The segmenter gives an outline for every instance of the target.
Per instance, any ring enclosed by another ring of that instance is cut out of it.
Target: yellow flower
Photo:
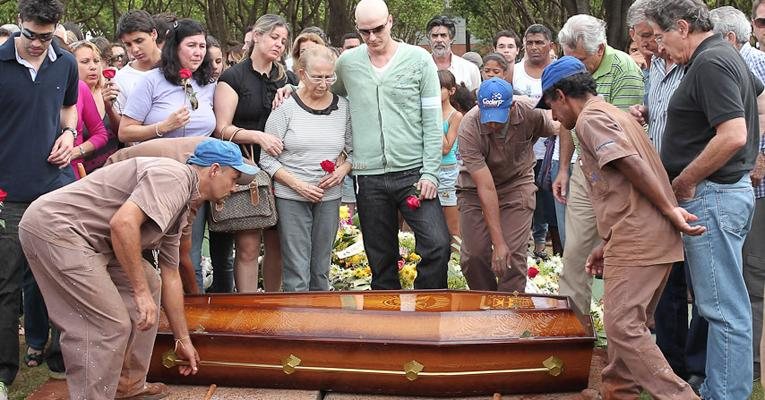
[[[413,252],[409,254],[408,259],[409,262],[416,263],[420,261],[421,259],[421,258],[417,253]]]
[[[344,205],[339,208],[339,219],[341,220],[345,220],[349,219],[350,215],[349,207]]]

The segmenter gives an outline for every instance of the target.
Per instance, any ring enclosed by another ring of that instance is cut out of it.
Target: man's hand
[[[672,188],[676,198],[678,202],[692,200],[695,194],[696,185],[693,183],[687,182],[682,178],[682,174],[672,181]]]
[[[647,113],[647,109],[644,105],[638,104],[629,107],[629,112],[632,117],[634,117],[637,122],[642,125],[646,124]]]
[[[552,185],[552,189],[554,197],[557,201],[563,204],[567,204],[567,196],[569,180],[568,166],[561,166],[557,175]]]
[[[421,180],[417,182],[416,186],[420,193],[420,199],[427,200],[435,198],[437,194],[437,187],[434,183],[430,181],[425,179],[421,179]]]
[[[71,160],[71,156],[74,140],[73,134],[68,131],[64,131],[54,143],[48,158],[47,161],[52,164],[62,169],[68,166]]]
[[[586,272],[594,276],[602,276],[604,268],[604,247],[606,243],[605,240],[594,249],[588,257],[586,261],[585,268]]]
[[[503,243],[497,246],[494,246],[492,254],[492,258],[491,262],[492,270],[497,278],[501,279],[504,274],[510,266],[510,260],[511,256],[508,247]]]
[[[274,110],[278,108],[283,102],[291,96],[293,90],[291,85],[286,85],[277,90],[275,97],[272,103],[272,109]]]
[[[750,176],[752,182],[752,186],[756,187],[761,185],[764,177],[765,177],[765,154],[761,153],[758,153],[755,165],[753,170],[751,171]]]
[[[667,217],[677,229],[681,232],[691,236],[696,236],[700,235],[706,231],[706,228],[702,226],[691,226],[688,222],[693,222],[698,220],[698,217],[688,212],[683,207],[676,207],[671,210]]]
[[[190,365],[182,365],[178,367],[181,375],[187,376],[191,374],[194,375],[198,373],[198,365],[200,361],[200,358],[197,351],[193,345],[190,338],[187,336],[177,342],[176,349],[176,353],[180,359],[187,360]]]
[[[147,290],[142,292],[135,292],[134,297],[138,313],[137,327],[141,330],[148,330],[157,322],[158,314],[158,309],[151,294]]]

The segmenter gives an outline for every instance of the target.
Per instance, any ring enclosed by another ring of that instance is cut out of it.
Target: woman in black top
[[[244,146],[248,152],[253,147],[255,162],[259,161],[261,148],[273,156],[279,155],[283,147],[282,141],[273,135],[265,134],[263,130],[271,111],[272,102],[278,89],[288,83],[287,71],[279,62],[290,41],[289,26],[281,16],[266,14],[257,20],[252,29],[252,42],[248,58],[226,70],[219,79],[215,94],[215,113],[217,125],[214,135],[223,140],[229,140]],[[256,292],[258,283],[258,260],[261,238],[261,230],[236,232],[235,282],[238,293]],[[264,263],[264,287],[266,291],[279,291],[281,286],[281,259],[277,231],[265,229],[264,238],[266,249]]]

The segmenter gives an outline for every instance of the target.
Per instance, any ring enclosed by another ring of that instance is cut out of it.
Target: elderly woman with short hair
[[[332,248],[338,225],[338,211],[342,194],[342,181],[351,169],[351,131],[349,106],[347,100],[332,93],[329,88],[336,81],[335,68],[336,55],[325,46],[309,48],[302,54],[295,65],[302,84],[292,96],[269,116],[265,131],[279,138],[284,144],[284,151],[276,157],[262,150],[260,161],[262,168],[274,177],[277,209],[279,216],[279,230],[283,261],[283,291],[329,290],[328,275]],[[342,152],[348,156],[342,164],[336,166],[334,162]]]

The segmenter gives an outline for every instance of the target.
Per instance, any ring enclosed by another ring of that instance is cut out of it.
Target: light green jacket
[[[363,45],[343,53],[335,65],[338,79],[333,87],[333,91],[348,98],[350,105],[354,152],[353,171],[354,175],[374,175],[420,168],[422,177],[437,184],[443,136],[442,127],[441,92],[436,66],[428,52],[422,48],[398,42],[398,50],[380,78],[374,70],[368,55],[367,45]]]

